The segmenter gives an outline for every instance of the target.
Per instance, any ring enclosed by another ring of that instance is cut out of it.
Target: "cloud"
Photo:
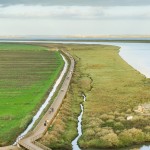
[[[47,5],[51,6],[55,5],[72,6],[78,5],[83,6],[137,6],[146,5],[150,5],[150,1],[148,0],[0,0],[0,4],[5,5],[14,5],[19,4],[30,5],[34,4],[35,5]]]
[[[7,7],[0,6],[0,18],[39,18],[58,19],[150,19],[150,5],[146,6],[115,6],[111,7],[91,6],[55,6],[29,5],[30,6],[24,5],[12,5],[10,6],[5,6]]]

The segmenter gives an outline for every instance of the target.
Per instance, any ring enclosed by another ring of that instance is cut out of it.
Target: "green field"
[[[119,55],[119,47],[114,46],[98,45],[68,45],[61,45],[63,49],[67,49],[72,54],[76,61],[76,65],[75,70],[70,88],[68,93],[65,99],[59,114],[54,124],[50,127],[48,132],[41,140],[42,143],[54,149],[71,149],[71,142],[77,135],[77,118],[80,112],[80,104],[83,100],[80,93],[84,92],[87,97],[87,100],[84,104],[85,109],[84,110],[82,126],[83,124],[83,134],[79,141],[80,147],[84,149],[93,148],[112,148],[116,149],[121,147],[125,147],[133,145],[140,144],[146,142],[150,142],[150,116],[143,116],[133,111],[138,107],[138,105],[150,102],[150,79],[147,79],[137,71],[135,70],[124,61],[123,61]],[[133,119],[128,121],[126,116],[133,116]]]
[[[62,68],[64,63],[61,56],[60,56],[59,52],[53,51],[48,50],[48,48],[40,46],[23,44],[0,44],[0,146],[6,145],[12,143],[19,134],[21,132],[25,129],[27,125],[31,120],[33,116],[36,112],[45,99],[48,93],[54,82],[57,78]]]
[[[29,44],[31,45],[28,44],[16,43],[0,43],[0,50],[4,50],[7,51],[5,50],[18,51],[41,51],[45,50],[44,51],[49,49],[46,47],[44,47],[36,45],[31,44],[33,45]]]

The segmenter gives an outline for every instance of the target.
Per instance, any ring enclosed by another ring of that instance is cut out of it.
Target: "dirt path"
[[[52,122],[58,112],[60,107],[68,89],[72,76],[72,75],[74,68],[74,60],[71,55],[66,52],[63,51],[68,57],[69,58],[71,63],[66,76],[63,83],[61,88],[57,96],[49,109],[42,118],[38,124],[33,131],[28,133],[27,136],[26,136],[18,142],[19,144],[20,145],[29,150],[50,150],[50,149],[41,144],[37,142],[36,141],[36,140],[41,138],[45,133],[47,130],[47,129]],[[1,147],[0,150],[17,150],[17,147],[13,146],[10,146],[6,147]],[[45,121],[47,121],[46,126],[44,125]],[[53,111],[50,109],[53,108]]]

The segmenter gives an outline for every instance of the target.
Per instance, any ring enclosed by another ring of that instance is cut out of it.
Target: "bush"
[[[118,117],[117,116],[116,121],[122,122],[122,123],[126,122],[126,119],[123,117]]]
[[[123,130],[124,129],[124,125],[120,122],[116,122],[114,125],[114,129],[117,130]]]
[[[108,133],[110,134],[107,134],[100,139],[104,140],[102,141],[106,143],[106,147],[111,147],[118,146],[119,142],[119,140],[117,134],[113,133]]]
[[[146,126],[144,129],[145,132],[150,132],[150,126]]]
[[[110,128],[106,128],[108,127],[104,128],[101,128],[101,131],[97,133],[99,136],[100,137],[107,135],[105,134],[113,133],[113,130]]]
[[[108,120],[104,123],[104,126],[113,127],[115,122],[113,121],[115,120],[110,119]]]
[[[123,146],[127,146],[133,144],[138,144],[144,141],[144,132],[143,134],[142,130],[134,128],[128,130],[124,130],[121,134],[120,132],[119,138],[121,141]]]
[[[101,119],[105,121],[109,119],[109,115],[105,114],[104,114],[100,116]]]
[[[128,113],[132,113],[132,111],[133,110],[129,109],[125,112],[128,114]]]
[[[149,133],[145,133],[145,141],[148,142],[150,141],[150,133],[148,132]]]
[[[92,127],[98,127],[99,125],[99,121],[95,120],[91,121],[90,121],[89,125],[88,123],[88,127],[92,128],[90,127],[94,128]]]
[[[104,114],[100,116],[101,119],[105,121],[109,119],[114,120],[115,118],[115,116],[113,115]]]
[[[95,136],[95,131],[91,128],[87,129],[86,128],[85,133],[86,137],[93,136]]]

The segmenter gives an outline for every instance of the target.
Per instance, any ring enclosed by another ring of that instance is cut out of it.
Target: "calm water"
[[[122,58],[129,64],[134,68],[144,75],[148,78],[150,78],[150,44],[133,43],[131,44],[122,44],[118,45],[121,46],[120,53],[119,53]]]

